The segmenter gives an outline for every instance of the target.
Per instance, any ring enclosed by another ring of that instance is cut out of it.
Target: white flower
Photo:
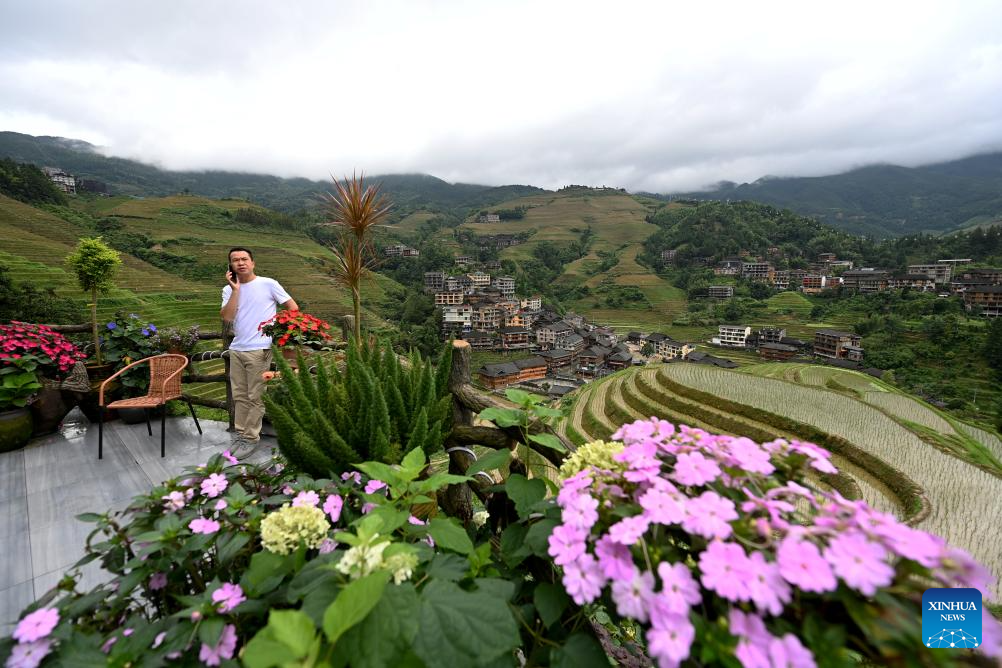
[[[489,518],[489,513],[485,510],[483,511],[479,511],[473,514],[472,519],[473,523],[477,528],[481,527],[485,525]]]

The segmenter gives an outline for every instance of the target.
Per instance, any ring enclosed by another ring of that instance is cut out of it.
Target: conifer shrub
[[[280,372],[264,398],[268,414],[275,427],[279,447],[284,456],[301,471],[319,477],[342,472],[361,461],[378,461],[391,464],[399,462],[403,453],[419,447],[427,456],[439,450],[450,428],[451,398],[447,385],[451,362],[451,347],[447,345],[437,365],[413,352],[404,364],[387,343],[376,342],[348,346],[345,368],[340,371],[333,360],[318,362],[313,375],[301,358],[298,372],[292,370],[280,355],[274,355]]]

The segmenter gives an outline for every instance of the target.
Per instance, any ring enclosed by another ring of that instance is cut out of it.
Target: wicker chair
[[[149,435],[153,435],[149,419],[149,408],[164,407],[161,413],[161,457],[165,457],[165,432],[166,404],[168,400],[182,399],[181,386],[181,373],[188,364],[188,359],[185,355],[163,354],[142,359],[128,365],[101,383],[99,394],[100,417],[99,424],[99,459],[103,459],[103,431],[104,413],[106,409],[123,408],[143,408]],[[141,364],[148,364],[150,369],[150,379],[148,392],[145,396],[118,400],[105,405],[104,400],[105,386],[114,379],[136,366]],[[188,405],[191,414],[199,433],[202,432],[190,400],[184,399]]]

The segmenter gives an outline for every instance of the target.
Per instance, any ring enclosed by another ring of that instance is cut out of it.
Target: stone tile
[[[0,590],[0,636],[6,636],[12,633],[21,612],[35,600],[33,582],[28,581]]]
[[[77,581],[77,590],[83,592],[88,591],[112,578],[114,575],[102,569],[98,561],[93,561],[80,568],[80,576]],[[70,568],[61,568],[53,571],[36,576],[33,581],[35,600],[39,599],[55,586],[69,572],[74,570]]]
[[[68,567],[83,556],[87,537],[93,531],[94,525],[71,518],[49,523],[38,528],[32,527],[30,533],[31,569],[33,574],[41,574]]]
[[[104,459],[97,459],[97,440],[93,440],[93,447],[83,448],[75,442],[54,443],[46,448],[35,448],[25,451],[26,488],[29,494],[86,480],[99,481],[104,474],[124,468],[137,466],[135,459],[114,433],[106,434]]]
[[[26,495],[26,483],[23,450],[17,450],[12,452],[0,453],[0,501],[13,497]]]
[[[48,488],[32,494],[28,496],[28,516],[32,530],[40,529],[46,524],[66,520],[86,512],[106,513],[115,501],[128,500],[139,494],[147,492],[153,485],[138,464],[133,463],[131,467],[102,472],[97,480],[87,479],[66,485]]]
[[[31,580],[33,576],[31,550],[28,532],[21,532],[3,538],[3,544],[2,557],[0,557],[0,591],[18,584]]]
[[[26,533],[28,530],[28,506],[26,496],[18,496],[0,502],[0,541],[14,535]]]

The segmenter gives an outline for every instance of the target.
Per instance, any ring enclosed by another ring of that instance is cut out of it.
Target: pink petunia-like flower
[[[202,494],[210,498],[216,498],[225,491],[228,486],[228,481],[224,475],[217,473],[213,473],[201,482],[200,487]]]
[[[428,522],[417,517],[411,514],[408,518],[408,523],[415,526],[422,526],[427,525]]]
[[[658,451],[657,444],[652,441],[643,441],[626,446],[623,450],[612,456],[615,461],[626,463],[628,467],[623,476],[628,482],[648,482],[655,479],[659,476],[662,461],[657,457]]]
[[[749,568],[748,590],[751,599],[760,612],[767,612],[773,615],[779,615],[782,611],[785,604],[790,601],[791,593],[789,585],[782,577],[776,564],[767,561],[761,552],[755,551],[750,554],[748,562]]]
[[[685,501],[677,494],[673,494],[656,488],[652,488],[643,493],[638,500],[641,507],[644,511],[643,515],[651,523],[668,525],[679,524],[686,518]]]
[[[319,546],[318,550],[320,554],[328,554],[334,552],[338,544],[337,542],[330,538],[324,538],[321,542]]]
[[[712,491],[706,491],[698,497],[689,500],[686,505],[686,517],[683,521],[682,526],[687,531],[708,538],[725,538],[731,535],[732,529],[730,522],[739,518],[733,502]]]
[[[653,594],[654,586],[654,575],[649,572],[640,572],[635,570],[632,578],[613,580],[611,590],[612,598],[616,605],[618,613],[625,617],[629,617],[645,623],[648,619],[648,601]]]
[[[215,646],[211,646],[204,643],[201,646],[199,654],[199,660],[210,666],[219,666],[223,660],[228,660],[233,657],[237,641],[235,626],[231,624],[227,624],[224,628],[218,642]]]
[[[164,589],[166,586],[168,581],[166,573],[160,572],[156,572],[150,577],[148,585],[150,590],[157,590]]]
[[[213,506],[214,510],[219,511],[225,510],[228,506],[227,500],[223,499],[219,499]]]
[[[852,588],[868,596],[874,595],[878,587],[886,586],[892,582],[895,570],[886,562],[887,553],[884,548],[870,541],[858,531],[834,536],[825,550],[824,555],[836,575]]]
[[[595,543],[595,555],[604,575],[611,580],[629,579],[635,570],[635,568],[629,547],[613,541],[607,533]]]
[[[662,589],[654,598],[652,609],[652,619],[670,615],[687,616],[691,605],[695,605],[702,600],[699,587],[690,570],[685,564],[663,562],[658,564],[657,571],[662,583]],[[656,608],[657,614],[653,612]]]
[[[587,534],[579,529],[562,524],[555,527],[548,539],[548,554],[554,558],[554,564],[562,566],[569,565],[584,554],[586,549],[585,541]]]
[[[595,558],[588,554],[583,554],[573,562],[564,566],[564,575],[562,580],[566,591],[578,605],[584,605],[593,601],[600,596],[606,580]]]
[[[650,522],[645,515],[641,514],[623,519],[610,527],[608,534],[612,540],[623,545],[630,546],[636,544],[649,526]]]
[[[47,637],[54,629],[58,625],[60,617],[58,609],[54,608],[41,608],[29,614],[19,621],[12,635],[15,640],[22,643],[30,643]]]
[[[805,591],[821,593],[835,590],[837,586],[837,581],[828,562],[823,558],[817,546],[794,535],[788,535],[781,543],[777,551],[777,562],[781,574],[786,581]]]
[[[721,540],[714,540],[700,556],[699,564],[703,586],[730,601],[750,601],[750,594],[748,583],[751,566],[744,550],[739,544],[725,542]]]
[[[571,503],[581,494],[581,492],[591,486],[593,480],[591,476],[593,472],[589,469],[585,469],[562,482],[561,488],[557,496],[557,503],[562,508]]]
[[[816,668],[816,664],[810,651],[803,646],[797,637],[788,633],[780,638],[773,638],[769,641],[768,654],[772,666],[782,666],[786,668]]]
[[[665,626],[657,627],[651,627],[646,634],[649,652],[653,658],[658,658],[658,666],[677,666],[689,656],[695,634],[695,630],[688,618],[680,616],[671,620]]]
[[[342,481],[349,482],[356,485],[361,484],[361,474],[357,471],[350,472],[346,472],[342,473],[341,478]]]
[[[369,502],[362,505],[361,510],[362,515],[369,513],[376,508],[376,504]]]
[[[949,547],[945,549],[942,559],[942,567],[946,573],[952,585],[956,587],[973,588],[985,592],[990,591],[996,581],[996,577],[991,572],[962,549]]]
[[[151,649],[155,649],[159,647],[163,642],[167,635],[167,631],[163,631],[158,633],[155,638],[153,644],[151,645]]]
[[[718,463],[698,452],[678,454],[674,470],[671,475],[672,479],[682,485],[691,486],[697,486],[704,485],[717,479],[722,474]]]
[[[212,593],[212,601],[217,604],[220,612],[226,613],[232,610],[247,599],[239,585],[226,582]]]
[[[750,439],[742,437],[731,439],[727,446],[728,453],[736,465],[748,472],[770,475],[776,470],[771,462],[769,452]]]
[[[598,519],[598,500],[586,494],[580,494],[566,505],[562,509],[562,519],[564,523],[568,525],[584,531],[589,531]]]
[[[320,499],[318,494],[314,491],[310,490],[306,490],[298,493],[291,503],[292,507],[315,507],[319,505]]]
[[[202,518],[196,518],[189,523],[188,528],[195,534],[201,534],[210,535],[216,532],[220,529],[220,523],[214,520]]]
[[[48,639],[32,642],[15,644],[11,649],[11,652],[5,664],[5,668],[37,668],[43,660],[51,651],[52,641]]]
[[[371,479],[365,486],[363,491],[367,494],[373,494],[380,490],[387,488],[387,484],[381,480],[375,479]]]
[[[233,456],[230,450],[225,450],[222,454],[223,459],[232,465],[239,465],[239,460],[234,456]]]
[[[173,491],[162,497],[165,509],[169,512],[181,510],[186,505],[187,499],[185,494],[180,491]]]
[[[343,507],[343,498],[335,493],[327,496],[323,506],[323,510],[330,518],[331,524],[335,523],[339,520]]]

